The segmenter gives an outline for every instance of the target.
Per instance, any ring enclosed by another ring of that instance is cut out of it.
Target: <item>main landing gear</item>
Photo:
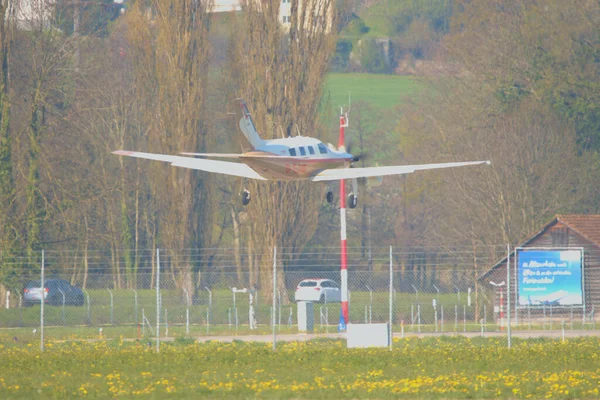
[[[246,189],[244,189],[240,194],[242,205],[245,206],[249,204],[251,199],[250,192]]]
[[[351,209],[355,209],[358,204],[358,196],[353,192],[351,192],[348,196],[348,207]],[[326,199],[328,204],[333,204],[334,200],[334,197],[333,192],[329,191],[326,194]]]
[[[358,196],[351,192],[348,196],[348,205],[350,209],[355,209],[358,204]]]

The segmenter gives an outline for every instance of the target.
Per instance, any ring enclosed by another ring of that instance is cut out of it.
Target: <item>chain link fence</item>
[[[18,345],[43,345],[44,340],[64,340],[126,338],[150,340],[165,338],[260,334],[297,332],[296,293],[299,283],[306,279],[329,279],[340,290],[339,249],[322,248],[295,254],[280,250],[277,260],[277,285],[273,288],[273,254],[247,254],[242,251],[205,249],[181,251],[149,250],[108,254],[90,252],[84,257],[70,253],[46,252],[3,259],[3,287],[0,315],[0,340]],[[349,248],[348,276],[349,321],[353,323],[389,323],[391,294],[393,332],[452,334],[470,332],[497,332],[506,328],[510,311],[512,330],[596,329],[595,304],[587,304],[585,309],[581,307],[558,307],[551,305],[515,307],[515,295],[509,305],[506,288],[493,286],[479,278],[507,253],[506,245],[481,249],[452,249],[443,251],[431,248],[395,249],[383,248],[370,249]],[[313,304],[315,333],[337,332],[340,319],[340,302],[333,296]],[[390,292],[390,263],[392,267],[393,286]]]

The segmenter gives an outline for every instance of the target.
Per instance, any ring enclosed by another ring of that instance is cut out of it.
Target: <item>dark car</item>
[[[51,305],[62,305],[64,300],[65,305],[83,306],[84,302],[84,295],[82,290],[70,284],[66,281],[61,279],[49,279],[44,282],[44,288],[42,291],[40,281],[29,281],[25,286],[23,290],[25,306],[31,306],[34,304],[39,304],[42,297],[43,296],[45,303]]]

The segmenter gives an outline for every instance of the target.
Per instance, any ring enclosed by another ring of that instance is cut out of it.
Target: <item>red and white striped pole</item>
[[[342,313],[345,323],[348,324],[348,289],[347,256],[346,218],[345,197],[345,179],[340,179],[340,209],[341,243],[340,241],[341,249],[341,301]],[[344,128],[348,125],[342,109],[340,117],[340,132],[338,144],[338,149],[345,149]]]

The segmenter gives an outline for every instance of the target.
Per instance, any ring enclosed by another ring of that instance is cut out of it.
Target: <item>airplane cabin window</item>
[[[320,144],[318,145],[319,151],[322,154],[326,154],[327,152],[327,148],[322,144]]]
[[[305,151],[304,147],[299,147],[300,153],[303,157],[304,156],[306,155],[306,151]]]
[[[315,152],[312,146],[308,146],[308,150],[311,155],[314,155],[315,153]]]
[[[289,151],[290,156],[296,156],[296,149],[292,148],[290,148]]]

